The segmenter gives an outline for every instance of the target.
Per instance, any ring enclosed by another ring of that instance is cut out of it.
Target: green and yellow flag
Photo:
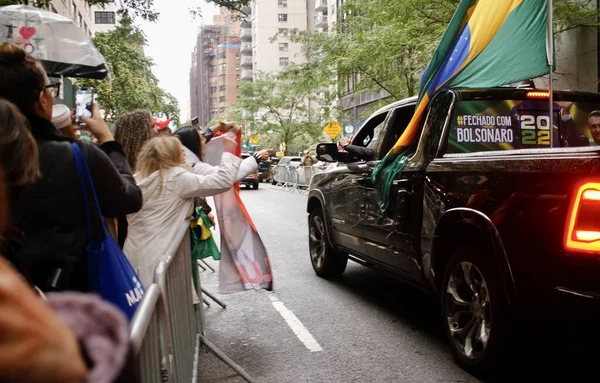
[[[416,110],[414,115],[408,126],[391,150],[383,159],[373,173],[373,180],[377,186],[381,210],[386,210],[389,203],[389,189],[394,178],[401,172],[413,150],[429,102],[440,88],[478,88],[495,87],[541,76],[549,72],[546,47],[547,17],[547,0],[462,0],[449,24],[431,61],[422,76]]]

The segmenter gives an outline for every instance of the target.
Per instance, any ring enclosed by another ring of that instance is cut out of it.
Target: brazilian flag
[[[462,0],[458,7],[421,79],[419,95],[414,116],[405,130],[388,154],[382,159],[373,173],[372,178],[378,190],[380,207],[384,212],[388,208],[390,185],[402,170],[413,151],[420,127],[430,101],[436,92],[442,88],[480,88],[495,87],[541,76],[549,72],[547,57],[547,0]]]

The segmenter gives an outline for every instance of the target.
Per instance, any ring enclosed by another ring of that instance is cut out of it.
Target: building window
[[[209,74],[210,73],[211,73],[215,71],[216,70],[216,66],[212,65],[208,67]]]
[[[238,64],[236,64],[236,71],[240,70],[240,65]]]
[[[278,14],[278,21],[281,22],[287,22],[288,20],[288,14]]]
[[[289,44],[287,43],[279,43],[279,51],[282,52],[288,52],[289,46]]]
[[[225,64],[220,64],[219,66],[219,70],[226,70],[227,65]]]
[[[223,53],[219,53],[218,58],[221,59],[226,59],[226,52],[221,52]]]
[[[278,7],[281,8],[286,8],[288,7],[287,2],[287,0],[278,0]]]
[[[222,92],[226,91],[226,87],[225,85],[221,85],[219,88],[219,91]]]
[[[116,23],[115,14],[114,12],[100,11],[96,11],[95,14],[95,23],[98,24],[114,24]]]
[[[238,75],[240,74],[236,75],[236,80],[240,80],[240,75]]]
[[[239,58],[240,57],[240,53],[238,52],[236,52],[236,58]]]
[[[220,103],[224,103],[226,100],[225,96],[221,96],[220,98],[219,96],[219,101]]]
[[[210,93],[215,93],[217,91],[217,87],[210,87]]]
[[[288,28],[279,28],[278,31],[279,34],[287,35],[288,31]]]
[[[289,65],[289,58],[287,57],[281,57],[280,56],[279,61],[280,66],[285,66]]]

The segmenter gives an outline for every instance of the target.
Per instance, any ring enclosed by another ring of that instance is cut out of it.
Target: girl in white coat
[[[194,197],[205,197],[221,193],[230,189],[236,180],[240,165],[240,159],[233,154],[237,144],[229,138],[225,140],[222,161],[213,175],[203,176],[192,173],[184,163],[183,147],[176,137],[156,137],[147,142],[139,154],[135,179],[143,194],[143,207],[139,212],[128,216],[129,230],[125,244],[124,251],[145,287],[152,283],[154,270],[161,258],[165,256],[171,242],[181,228],[181,224],[191,215],[194,205]]]

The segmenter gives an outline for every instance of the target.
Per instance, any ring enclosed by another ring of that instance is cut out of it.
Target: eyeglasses
[[[57,82],[53,82],[45,86],[44,86],[42,90],[50,89],[53,97],[59,97],[60,91],[61,82],[59,81]]]

